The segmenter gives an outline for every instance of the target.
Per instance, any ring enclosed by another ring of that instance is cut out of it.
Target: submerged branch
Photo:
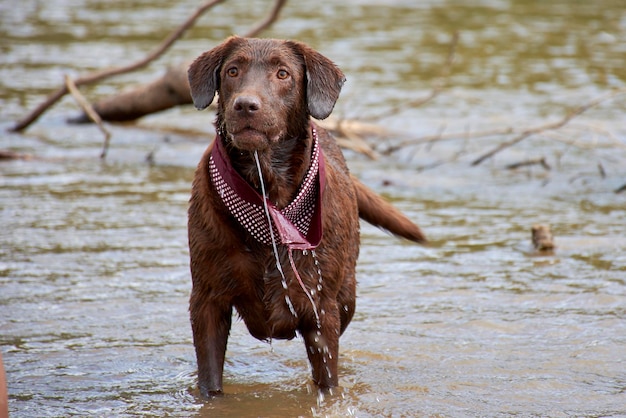
[[[476,166],[488,159],[492,157],[499,152],[516,144],[529,137],[545,131],[555,130],[563,127],[573,119],[591,108],[596,106],[605,101],[620,95],[626,94],[626,89],[620,89],[595,99],[587,103],[576,108],[561,119],[555,122],[528,129],[524,131],[512,139],[497,146],[473,161],[471,165]]]

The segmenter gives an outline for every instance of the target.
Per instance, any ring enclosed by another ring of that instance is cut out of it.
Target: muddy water
[[[225,374],[225,397],[207,402],[197,397],[194,355],[187,311],[190,284],[186,238],[186,208],[193,169],[209,138],[211,116],[185,107],[147,118],[136,125],[112,126],[113,144],[106,163],[98,160],[102,135],[92,126],[67,126],[63,119],[78,112],[68,97],[22,136],[5,132],[12,122],[39,103],[66,73],[77,74],[133,61],[147,53],[196,7],[196,2],[21,1],[0,1],[1,148],[34,155],[33,159],[0,163],[0,344],[7,374],[11,416],[361,416],[624,416],[626,410],[626,197],[613,192],[626,182],[626,102],[623,96],[596,106],[560,130],[529,138],[476,168],[470,161],[510,136],[472,137],[472,132],[511,127],[522,129],[558,120],[569,109],[616,88],[625,88],[626,10],[621,2],[460,1],[396,2],[353,1],[334,4],[290,3],[269,36],[303,39],[336,60],[349,78],[336,115],[371,121],[384,112],[392,114],[378,122],[397,133],[371,143],[381,153],[396,141],[442,133],[466,132],[463,136],[408,148],[375,161],[347,151],[351,170],[421,224],[432,240],[430,248],[415,247],[363,224],[357,315],[341,341],[340,390],[322,400],[311,386],[302,341],[262,343],[250,337],[241,322],[234,322]],[[242,32],[267,10],[266,2],[230,1],[222,5],[152,67],[85,90],[92,100],[159,75],[166,64],[189,59],[234,31]],[[452,32],[459,31],[459,43],[444,91],[426,106],[408,109],[406,102],[426,95],[442,73]],[[558,246],[554,254],[536,255],[530,248],[530,225],[540,222],[551,224]],[[538,165],[508,171],[506,164],[544,157],[551,170]],[[181,127],[208,132],[206,136],[178,132]]]

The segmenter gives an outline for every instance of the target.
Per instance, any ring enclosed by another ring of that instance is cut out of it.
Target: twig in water
[[[340,139],[342,136],[345,140],[338,140],[341,144],[343,146],[356,152],[364,154],[372,160],[376,160],[378,157],[377,153],[367,144],[363,138],[354,132],[349,129],[345,129],[341,120],[337,124],[337,129],[336,131]]]
[[[558,129],[564,126],[573,119],[593,107],[607,100],[626,93],[626,89],[620,89],[595,99],[587,103],[576,108],[560,120],[556,122],[551,123],[528,129],[524,131],[509,141],[502,143],[473,161],[471,165],[476,166],[488,159],[492,157],[499,152],[516,144],[531,136],[545,131]]]
[[[80,92],[72,79],[67,74],[65,77],[65,86],[69,92],[81,107],[85,113],[98,127],[105,136],[103,148],[100,157],[102,159],[106,158],[110,142],[111,134],[103,124],[102,120],[98,114],[91,105]]]
[[[200,6],[192,16],[175,30],[163,41],[161,45],[150,54],[137,62],[123,67],[119,67],[92,73],[74,80],[74,85],[79,86],[89,84],[114,76],[130,72],[142,68],[162,55],[187,30],[192,27],[195,22],[203,13],[225,0],[211,0]],[[48,96],[46,100],[9,130],[16,132],[24,130],[40,117],[49,108],[68,93],[67,82],[63,86]]]
[[[383,151],[381,151],[382,154],[387,155],[391,154],[407,146],[418,145],[447,140],[455,140],[461,138],[465,140],[466,142],[472,139],[491,136],[505,135],[513,133],[513,128],[509,127],[506,128],[481,131],[477,131],[469,134],[468,128],[462,132],[454,132],[446,134],[441,131],[437,134],[398,142],[391,146],[389,146]]]
[[[0,161],[7,160],[30,160],[34,158],[31,154],[27,154],[19,153],[7,150],[0,150]]]
[[[545,170],[550,171],[551,169],[550,165],[547,163],[545,157],[541,157],[539,158],[531,159],[522,161],[515,163],[510,164],[505,167],[508,169],[515,169],[527,166],[536,165],[541,165]]]

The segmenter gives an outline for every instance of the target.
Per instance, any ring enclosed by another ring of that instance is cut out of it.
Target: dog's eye
[[[289,77],[289,73],[286,70],[282,69],[277,72],[277,78],[278,78],[282,80],[286,79]]]
[[[227,70],[227,75],[231,77],[236,77],[238,74],[238,69],[236,67],[232,67]]]

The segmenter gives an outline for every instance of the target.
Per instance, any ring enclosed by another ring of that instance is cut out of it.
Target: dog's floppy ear
[[[307,102],[309,114],[317,119],[324,119],[330,115],[339,96],[342,87],[346,79],[342,72],[332,61],[313,49],[304,44],[297,42],[292,42],[295,48],[303,57],[306,69],[307,87]]]
[[[236,37],[230,37],[226,41],[201,55],[191,64],[188,70],[188,77],[192,99],[196,108],[200,110],[204,109],[210,105],[214,99],[215,93],[219,90],[220,82],[220,71],[224,59],[232,49],[235,46],[241,42],[242,38]]]

